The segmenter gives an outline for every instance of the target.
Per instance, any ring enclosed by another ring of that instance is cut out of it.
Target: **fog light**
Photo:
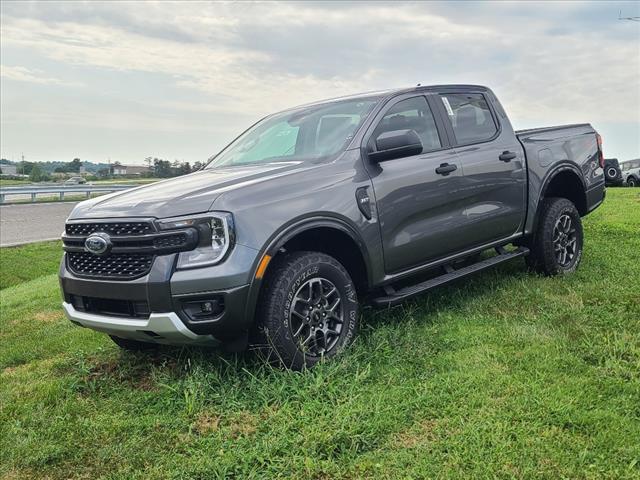
[[[198,300],[192,299],[183,301],[182,305],[182,309],[185,315],[192,321],[197,321],[210,320],[216,318],[224,312],[224,300],[222,296],[217,296],[212,298],[196,299]]]
[[[213,302],[208,301],[201,303],[201,309],[203,313],[208,314],[212,313],[214,309],[214,307]]]

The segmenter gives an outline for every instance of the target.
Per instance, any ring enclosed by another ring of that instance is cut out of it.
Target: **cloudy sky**
[[[640,22],[618,20],[619,12],[628,17],[640,15],[640,2],[585,2],[405,3],[367,2],[286,3],[52,2],[1,2],[1,156],[16,160],[23,152],[27,160],[70,160],[77,156],[84,160],[141,163],[146,156],[192,161],[205,160],[246,127],[266,113],[309,101],[378,89],[440,83],[480,83],[494,88],[517,128],[590,121],[604,136],[606,156],[624,159],[640,157]]]

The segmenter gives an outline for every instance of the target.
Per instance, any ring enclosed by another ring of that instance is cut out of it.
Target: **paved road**
[[[10,205],[0,206],[0,247],[53,239],[59,239],[64,227],[64,223],[76,202],[63,203],[53,203]]]

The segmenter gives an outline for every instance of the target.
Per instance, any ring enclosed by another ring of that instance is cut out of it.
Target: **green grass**
[[[115,179],[103,180],[98,180],[89,182],[94,185],[123,184],[141,184],[139,185],[153,183],[164,179],[161,178],[143,178],[133,179],[129,178],[127,179],[123,179],[113,178]]]
[[[11,196],[6,197],[6,199],[3,205],[17,204],[40,203],[75,202],[86,200],[89,198],[95,198],[112,192],[100,192],[96,193],[92,193],[88,198],[85,194],[79,194],[67,193],[61,200],[58,194],[47,195],[43,194],[37,195],[35,202],[32,202],[30,198],[22,198],[18,200],[12,200]]]
[[[7,186],[18,186],[30,183],[28,179],[21,180],[0,178],[0,187]]]
[[[438,290],[389,311],[364,310],[360,334],[352,349],[339,360],[302,374],[269,368],[249,355],[231,355],[195,349],[163,349],[153,356],[122,353],[103,335],[71,325],[63,318],[55,273],[58,251],[49,252],[50,269],[26,275],[24,282],[2,290],[0,332],[0,477],[12,478],[323,478],[640,478],[640,195],[632,190],[610,190],[605,205],[585,219],[585,252],[579,272],[566,278],[544,278],[527,273],[519,260]],[[18,257],[2,265],[2,277],[17,269]]]
[[[57,271],[62,253],[61,241],[39,243],[31,244],[21,247],[12,247],[0,248],[0,290],[33,280],[43,276],[48,276]]]

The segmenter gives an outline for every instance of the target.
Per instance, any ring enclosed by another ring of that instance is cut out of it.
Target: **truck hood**
[[[278,162],[268,164],[231,167],[204,170],[187,175],[162,181],[128,190],[117,192],[79,203],[71,213],[69,219],[88,218],[133,217],[154,217],[161,218],[201,213],[210,210],[214,201],[225,191],[285,174],[300,167],[301,162]]]

